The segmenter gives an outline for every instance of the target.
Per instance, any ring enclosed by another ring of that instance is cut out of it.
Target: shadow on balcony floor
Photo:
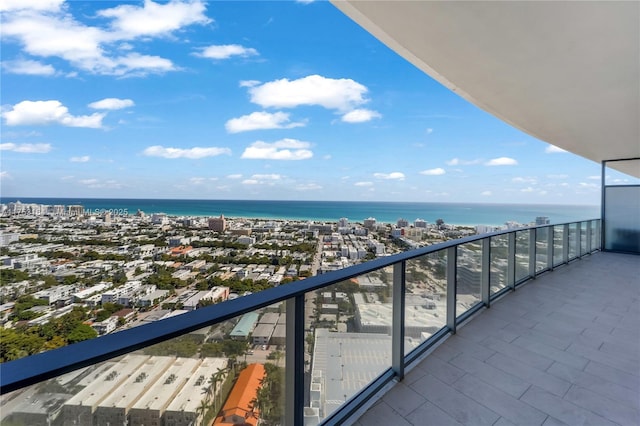
[[[364,426],[381,425],[512,425],[639,425],[640,418],[640,256],[609,253],[596,253],[540,276],[507,295],[479,314],[409,371],[402,382],[398,383],[370,408],[355,424]]]

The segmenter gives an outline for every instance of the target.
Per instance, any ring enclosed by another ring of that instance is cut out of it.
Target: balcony
[[[638,292],[633,283],[639,272],[636,256],[600,253],[600,220],[537,227],[471,237],[398,254],[233,300],[175,317],[0,365],[4,420],[22,424],[212,424],[216,414],[269,424],[389,424],[389,415],[397,422],[418,425],[425,414],[466,424],[522,421],[524,414],[539,422],[610,419],[614,421],[637,419],[637,406],[623,405],[637,397],[637,343]],[[223,332],[241,338],[247,322],[254,324],[252,343],[263,337],[258,327],[272,324],[273,333],[253,350],[222,356],[205,343]],[[253,395],[244,407],[228,406],[232,394],[251,388]],[[258,375],[256,383],[270,383],[269,396],[241,375]],[[617,397],[615,411],[601,401]],[[272,366],[257,373],[252,365],[266,363]],[[601,403],[583,406],[597,396]],[[199,344],[199,350],[186,353],[189,347]],[[236,381],[243,389],[231,389]],[[601,387],[613,393],[603,395]],[[381,396],[382,400],[365,412]]]
[[[595,254],[538,278],[514,292],[510,293],[479,314],[420,361],[354,424],[361,425],[417,425],[426,423],[440,425],[525,424],[530,425],[553,424],[640,425],[640,333],[638,326],[640,319],[638,278],[640,269],[637,256],[604,252]]]

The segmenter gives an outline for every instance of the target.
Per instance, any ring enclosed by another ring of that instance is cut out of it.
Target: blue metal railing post
[[[563,256],[562,260],[564,264],[567,264],[569,260],[569,231],[570,229],[569,224],[564,224],[563,229],[563,246],[562,248],[563,252]]]
[[[304,321],[305,295],[303,294],[290,299],[286,300],[286,336],[285,375],[285,425],[299,425],[304,423],[304,377],[305,373],[304,368]]]
[[[490,308],[490,280],[491,258],[491,238],[486,238],[482,240],[481,276],[481,298],[483,303],[485,307]]]
[[[516,264],[516,232],[508,234],[507,272],[507,286],[515,290],[516,284],[515,286]]]
[[[576,252],[576,256],[579,260],[583,255],[582,250],[582,223],[577,221],[576,226],[576,243],[575,241],[576,246],[575,248]]]
[[[457,276],[457,246],[447,248],[447,307],[447,326],[453,335],[456,333],[456,308]]]
[[[405,303],[406,281],[406,260],[398,263],[394,264],[393,274],[392,313],[392,368],[399,380],[404,379],[404,360],[405,356],[404,351],[405,325]]]
[[[547,230],[547,270],[553,270],[554,260],[554,226],[550,226],[546,228]]]
[[[537,235],[536,228],[529,229],[528,237],[529,235],[529,256],[528,275],[531,279],[536,277],[537,249]]]

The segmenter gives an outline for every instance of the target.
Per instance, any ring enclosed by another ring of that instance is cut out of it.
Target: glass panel
[[[393,267],[387,267],[323,289],[310,297],[316,296],[313,303],[308,297],[305,311],[307,334],[306,340],[308,352],[310,356],[310,379],[305,418],[307,423],[312,424],[325,418],[368,385],[391,366],[392,293],[393,279]]]
[[[284,336],[278,332],[279,325],[285,323],[282,304],[246,314],[216,325],[199,330],[138,351],[87,367],[3,396],[3,400],[11,402],[3,405],[3,424],[30,425],[185,425],[209,425],[228,408],[238,408],[248,417],[271,423],[281,422],[284,406],[284,342]],[[240,408],[232,396],[240,392],[248,394]],[[255,340],[267,336],[269,340],[267,345],[256,345]]]
[[[457,248],[457,266],[456,270],[457,276],[456,317],[461,315],[473,306],[481,301],[481,296],[480,292],[481,286],[481,268],[482,248],[481,241],[459,245]]]
[[[576,247],[577,239],[577,224],[573,223],[569,225],[569,238],[568,242],[569,246],[569,250],[568,254],[569,260],[574,259],[577,255]]]
[[[447,281],[446,277],[447,259],[446,250],[442,250],[406,262],[405,326],[405,353],[408,353],[446,325]]]
[[[546,269],[548,264],[548,236],[550,231],[550,227],[545,227],[541,228],[536,228],[536,272],[538,272]]]
[[[516,231],[516,249],[515,272],[515,281],[517,282],[529,276],[529,230],[525,231]]]
[[[508,235],[499,235],[501,236],[491,237],[491,255],[490,278],[490,294],[496,293],[506,286],[507,281],[508,261]]]
[[[563,252],[564,230],[564,225],[559,225],[557,226],[553,226],[554,238],[554,254],[553,265],[555,266],[559,265],[563,263]]]
[[[592,250],[596,250],[598,248],[599,234],[598,220],[594,220],[592,221],[591,222],[591,227],[592,231],[591,236],[591,248]]]
[[[621,186],[619,187],[605,187],[605,199],[606,201],[604,214],[606,219],[605,224],[605,250],[640,253],[640,186]]]

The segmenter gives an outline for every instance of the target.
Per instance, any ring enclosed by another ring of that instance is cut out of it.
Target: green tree
[[[97,337],[97,332],[93,328],[88,325],[84,324],[78,324],[69,334],[67,337],[67,341],[71,344],[86,340],[92,339]]]

